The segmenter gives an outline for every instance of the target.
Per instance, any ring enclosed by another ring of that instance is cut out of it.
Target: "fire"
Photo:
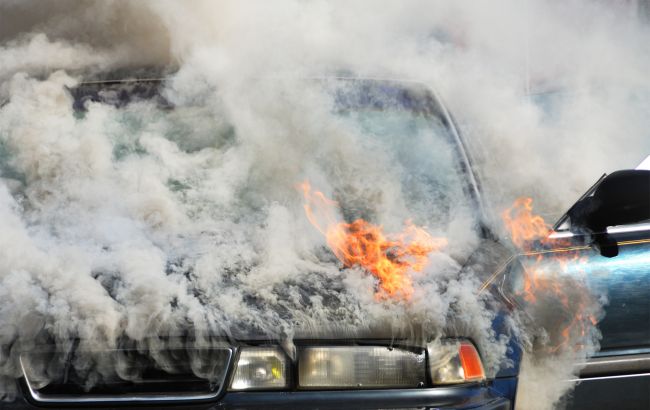
[[[510,234],[512,242],[520,249],[529,250],[530,246],[533,241],[544,241],[552,231],[551,226],[547,224],[541,216],[533,214],[532,198],[526,197],[522,197],[515,200],[513,206],[502,213],[502,218],[506,227]]]
[[[502,218],[514,244],[524,252],[522,260],[524,267],[524,284],[518,295],[531,305],[546,303],[556,303],[565,312],[570,312],[570,317],[566,318],[549,350],[556,351],[565,346],[569,345],[571,341],[586,336],[588,327],[592,327],[598,322],[592,313],[588,313],[591,300],[591,293],[576,276],[560,274],[571,270],[576,273],[581,271],[580,265],[587,263],[587,257],[581,256],[582,246],[572,246],[569,240],[550,239],[552,228],[542,217],[533,213],[533,199],[524,197],[516,200],[512,207],[502,212]]]
[[[516,199],[513,205],[502,213],[502,219],[513,243],[521,250],[529,253],[537,262],[528,268],[524,280],[524,298],[531,303],[536,301],[535,291],[554,289],[556,294],[560,294],[562,290],[558,289],[558,283],[546,277],[546,269],[542,269],[542,265],[555,264],[558,270],[565,271],[569,264],[586,262],[586,258],[580,257],[578,253],[571,249],[567,240],[552,240],[548,237],[553,231],[551,225],[547,224],[541,216],[533,213],[533,199],[528,197],[521,197]],[[544,252],[534,252],[537,244],[537,247],[566,248],[556,253]]]
[[[375,225],[360,218],[350,223],[342,222],[337,218],[336,211],[339,203],[328,198],[321,191],[312,191],[309,182],[304,182],[298,186],[303,192],[306,201],[304,208],[308,219],[325,237],[328,245],[339,260],[347,267],[359,266],[376,277],[379,281],[378,297],[383,299],[389,297],[400,299],[409,299],[413,292],[413,282],[411,276],[412,272],[421,272],[427,264],[429,254],[446,246],[446,239],[433,237],[423,229],[414,225],[411,221],[406,221],[406,227],[402,232],[395,234],[385,234],[381,225]]]

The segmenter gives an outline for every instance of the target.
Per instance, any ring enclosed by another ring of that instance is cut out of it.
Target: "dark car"
[[[644,161],[637,169],[621,170],[603,176],[554,224],[551,235],[534,244],[506,269],[502,290],[524,304],[523,297],[528,291],[526,287],[544,286],[545,275],[550,278],[552,286],[558,286],[558,292],[568,294],[573,291],[599,298],[595,305],[604,305],[604,312],[594,314],[593,323],[597,322],[599,350],[584,361],[576,364],[578,377],[570,382],[577,382],[576,388],[561,401],[569,409],[650,409],[650,264],[650,170],[646,169],[648,162]],[[582,306],[572,306],[574,313],[587,315],[588,302]],[[576,287],[567,290],[567,285]]]
[[[554,239],[590,245],[598,251],[582,250],[587,258],[587,282],[592,289],[603,292],[606,296],[605,315],[598,327],[602,335],[599,352],[584,363],[580,363],[579,383],[569,403],[569,408],[581,409],[591,408],[645,409],[650,407],[650,269],[648,262],[650,246],[650,171],[642,166],[633,170],[621,170],[601,177],[597,182],[567,213],[555,226]]]
[[[151,354],[124,339],[119,349],[101,352],[105,367],[115,367],[115,372],[104,372],[104,378],[89,384],[84,373],[75,365],[84,359],[86,353],[72,341],[67,351],[60,351],[46,343],[22,353],[20,360],[23,376],[17,381],[18,393],[12,402],[0,402],[0,408],[13,409],[101,407],[129,408],[141,407],[197,409],[236,408],[404,408],[512,409],[516,389],[516,349],[511,349],[515,364],[487,376],[483,368],[481,345],[461,333],[433,343],[430,335],[398,332],[378,325],[364,332],[340,330],[297,332],[289,347],[262,334],[212,335],[201,343],[189,341],[182,335],[164,340],[164,348]],[[452,175],[463,200],[473,212],[476,232],[482,240],[461,264],[465,266],[481,266],[480,273],[488,276],[508,254],[508,250],[496,241],[486,223],[481,191],[458,131],[451,117],[438,98],[423,86],[416,83],[355,79],[336,79],[332,93],[336,110],[342,113],[368,112],[366,120],[379,121],[388,113],[399,112],[405,118],[417,117],[417,124],[404,128],[405,137],[423,127],[436,126],[439,130],[436,143],[449,148],[452,153],[443,171]],[[155,100],[162,109],[172,113],[176,108],[159,92],[162,80],[88,82],[70,88],[75,108],[81,117],[88,102],[111,105],[120,108],[141,100]],[[415,170],[423,179],[432,178],[426,170]],[[45,370],[33,364],[48,363]],[[498,319],[493,326],[499,331]]]

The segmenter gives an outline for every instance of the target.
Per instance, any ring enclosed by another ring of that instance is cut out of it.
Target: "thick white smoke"
[[[5,83],[9,98],[1,113],[4,214],[16,227],[2,231],[3,313],[3,336],[13,351],[6,353],[4,376],[17,376],[16,353],[51,338],[62,347],[77,337],[87,350],[114,349],[123,338],[136,341],[141,349],[156,349],[157,338],[190,333],[195,340],[215,334],[243,338],[254,336],[290,341],[297,333],[311,337],[329,333],[333,327],[351,337],[378,326],[391,330],[386,337],[417,337],[463,334],[482,342],[487,367],[493,371],[503,356],[504,340],[496,340],[490,328],[492,316],[475,293],[480,281],[471,273],[457,274],[479,237],[463,192],[463,180],[452,172],[430,176],[419,168],[445,164],[449,172],[454,157],[448,144],[429,146],[437,155],[421,156],[423,144],[432,144],[425,133],[442,132],[404,113],[386,114],[369,111],[346,117],[332,111],[331,96],[323,92],[327,83],[290,79],[249,79],[244,83],[227,84],[207,76],[208,93],[185,83],[182,71],[165,92],[174,109],[159,107],[155,101],[135,102],[120,109],[104,103],[88,102],[84,113],[76,111],[68,88],[76,86],[75,80],[58,70],[43,81],[18,73]],[[375,299],[375,280],[360,269],[343,269],[325,245],[323,238],[306,218],[297,184],[306,178],[336,197],[349,218],[364,217],[391,230],[399,230],[407,219],[428,227],[431,233],[448,237],[446,253],[433,253],[423,273],[414,277],[415,291],[411,301]],[[390,133],[404,129],[404,120],[417,131],[409,137],[418,143],[406,147]],[[381,124],[374,141],[368,129]]]
[[[278,2],[249,1],[139,2],[54,2],[48,7],[24,2],[6,3],[0,11],[0,185],[0,345],[25,348],[43,331],[61,342],[77,336],[94,346],[113,347],[121,336],[144,342],[148,336],[180,334],[189,327],[200,335],[253,329],[264,334],[289,340],[297,327],[318,329],[342,324],[356,331],[377,322],[400,323],[407,314],[436,336],[453,329],[478,339],[492,370],[504,356],[504,341],[496,341],[489,327],[493,316],[475,294],[481,282],[473,272],[457,275],[462,260],[478,240],[463,210],[449,219],[407,203],[390,150],[364,145],[362,132],[331,113],[331,101],[307,78],[338,75],[416,79],[436,89],[447,102],[465,134],[492,209],[498,211],[521,195],[533,196],[545,214],[557,217],[603,172],[634,165],[650,150],[646,137],[650,56],[646,41],[648,28],[620,6],[585,0],[568,1],[394,2],[355,1],[344,4],[299,0]],[[410,303],[375,301],[373,278],[358,270],[342,270],[302,212],[302,198],[295,185],[305,179],[343,203],[348,200],[354,216],[365,216],[395,232],[407,217],[428,225],[432,234],[449,237],[447,252],[433,254]],[[178,107],[172,112],[143,101],[120,109],[92,102],[83,117],[74,112],[67,88],[87,78],[173,71],[164,93]],[[528,364],[527,378],[544,377],[550,387],[543,400],[521,399],[533,406],[549,406],[570,386],[561,380],[572,372],[573,352]],[[16,377],[15,352],[0,350],[0,376]]]

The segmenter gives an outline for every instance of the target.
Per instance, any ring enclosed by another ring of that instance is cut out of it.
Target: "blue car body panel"
[[[558,274],[572,276],[585,281],[590,290],[597,295],[605,296],[606,301],[604,305],[605,315],[597,325],[603,337],[600,341],[600,354],[627,349],[650,347],[650,231],[615,233],[611,235],[618,243],[619,255],[611,258],[601,256],[597,251],[587,246],[572,251],[572,259],[563,261],[564,267]],[[542,260],[538,254],[520,257],[523,264],[544,265],[544,258],[552,261],[557,255],[551,250],[541,256]],[[583,238],[577,237],[571,241],[579,245],[584,243]],[[567,247],[566,242],[561,242],[560,250]]]
[[[630,227],[630,231],[614,232],[610,235],[617,243],[620,254],[611,258],[601,256],[596,250],[585,246],[575,251],[576,257],[565,263],[565,268],[560,274],[582,278],[592,291],[605,297],[604,316],[597,326],[602,336],[599,352],[585,363],[577,381],[577,386],[563,401],[563,405],[570,410],[595,409],[650,409],[650,230],[641,229],[637,230]],[[556,257],[552,251],[545,254],[540,262],[537,255],[523,258],[530,258],[532,264],[544,264],[543,259]],[[584,244],[584,238],[578,236],[568,238],[575,245]],[[565,238],[557,248],[567,247]]]
[[[605,293],[607,297],[606,314],[599,326],[602,333],[601,348],[603,352],[627,348],[650,347],[650,240],[643,237],[630,238],[630,234],[617,237],[619,243],[619,256],[610,259],[592,255],[590,259],[588,280],[592,288]],[[624,242],[633,242],[628,245]],[[645,240],[649,242],[636,242]]]
[[[602,334],[601,349],[597,357],[606,358],[613,362],[626,360],[630,362],[630,366],[622,366],[593,375],[583,375],[576,389],[567,400],[568,409],[650,409],[650,366],[642,364],[650,351],[650,238],[650,232],[641,230],[636,232],[613,234],[619,246],[619,255],[612,258],[605,258],[592,251],[587,268],[588,283],[593,289],[606,295],[605,316],[598,325]]]

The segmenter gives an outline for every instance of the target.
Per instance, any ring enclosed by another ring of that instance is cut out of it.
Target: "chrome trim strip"
[[[23,361],[22,354],[19,358],[20,367],[31,399],[39,403],[50,404],[100,403],[148,402],[146,401],[163,402],[197,401],[216,398],[224,391],[225,385],[225,379],[229,372],[232,363],[233,353],[233,348],[221,348],[228,352],[227,365],[219,383],[219,388],[213,392],[202,394],[172,395],[168,395],[163,392],[159,394],[123,395],[86,395],[82,396],[70,395],[63,395],[59,397],[54,397],[40,394],[31,384],[26,374],[25,367]]]
[[[573,383],[578,382],[582,382],[594,380],[618,379],[626,378],[641,377],[650,377],[650,373],[639,373],[637,374],[631,374],[621,375],[607,376],[580,378],[568,379],[567,382],[571,382]]]
[[[549,238],[553,239],[557,239],[573,237],[574,235],[572,232],[568,231],[559,231],[561,232],[556,231],[549,235]]]
[[[650,230],[650,223],[641,223],[643,224],[623,225],[612,227],[607,229],[607,232],[611,234],[620,233],[636,232],[641,231],[646,231]]]
[[[637,374],[641,373],[650,372],[650,354],[634,354],[628,355],[590,358],[586,362],[578,364],[577,367],[582,367],[578,375],[582,378],[591,378],[591,376],[601,376],[625,373],[633,373]]]
[[[650,223],[640,223],[642,224],[624,225],[616,226],[607,228],[607,233],[611,234],[615,234],[635,232],[646,231],[650,231]],[[568,231],[557,231],[548,236],[551,238],[556,239],[563,238],[567,238],[575,236],[572,232]]]

